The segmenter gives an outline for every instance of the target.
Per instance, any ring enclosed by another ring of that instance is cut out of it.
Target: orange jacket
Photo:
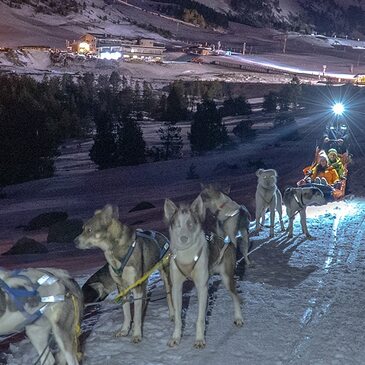
[[[305,175],[308,175],[310,170],[312,173],[310,176],[312,180],[312,181],[317,177],[323,178],[324,177],[329,185],[332,185],[339,180],[339,176],[336,170],[331,166],[328,167],[325,171],[318,174],[317,175],[316,166],[308,166],[310,167],[306,167],[303,171]]]

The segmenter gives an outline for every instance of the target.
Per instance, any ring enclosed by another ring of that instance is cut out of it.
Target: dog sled
[[[321,154],[324,150],[317,147],[315,151],[315,156],[312,165],[307,167],[302,171],[309,171],[309,173],[305,173],[305,175],[302,179],[297,182],[297,186],[304,187],[317,187],[322,191],[327,202],[341,200],[345,195],[347,182],[348,172],[348,167],[350,160],[350,155],[348,151],[342,154],[338,154],[338,158],[339,157],[344,167],[344,171],[339,181],[332,185],[326,185],[315,183],[311,181],[311,172],[315,166],[319,163],[319,159]]]

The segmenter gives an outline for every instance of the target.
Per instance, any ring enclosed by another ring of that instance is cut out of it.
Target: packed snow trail
[[[117,339],[113,335],[122,324],[122,312],[109,298],[101,307],[99,314],[90,317],[83,323],[83,329],[89,334],[84,343],[84,365],[114,365],[125,364],[132,365],[203,364],[236,364],[259,365],[286,364],[290,365],[309,364],[323,365],[364,364],[365,348],[363,344],[363,333],[365,290],[363,275],[365,264],[365,250],[362,244],[365,238],[365,200],[356,199],[328,204],[322,207],[308,207],[308,228],[315,239],[307,240],[301,233],[299,218],[295,220],[294,239],[287,239],[284,233],[276,231],[275,238],[269,239],[267,228],[257,237],[252,237],[253,247],[262,246],[251,255],[256,265],[246,270],[242,281],[238,281],[237,288],[243,300],[242,308],[245,322],[243,328],[236,328],[233,323],[232,301],[217,275],[210,279],[206,336],[207,347],[203,350],[193,350],[198,303],[195,289],[191,283],[186,283],[183,304],[184,329],[180,346],[169,349],[167,342],[173,331],[173,324],[169,321],[166,300],[157,300],[165,295],[160,281],[151,293],[152,302],[148,304],[144,325],[143,341],[138,345],[131,343],[131,337]],[[37,356],[27,339],[10,347],[14,354],[8,356],[8,363],[16,365],[29,363]]]

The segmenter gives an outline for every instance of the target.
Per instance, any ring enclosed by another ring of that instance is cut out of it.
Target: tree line
[[[89,72],[77,78],[67,74],[60,77],[45,77],[41,82],[27,76],[7,75],[0,75],[0,186],[52,176],[54,172],[54,160],[58,154],[58,148],[63,141],[69,138],[93,137],[94,143],[90,151],[90,157],[101,169],[119,166],[139,164],[145,162],[180,158],[183,146],[183,137],[179,121],[189,122],[190,128],[187,136],[192,154],[200,154],[213,149],[222,148],[231,144],[223,118],[229,116],[250,116],[252,108],[243,95],[236,96],[229,93],[226,85],[218,82],[187,82],[177,81],[162,90],[154,90],[149,83],[133,81],[115,71],[108,75],[95,76]],[[283,86],[279,92],[270,92],[264,97],[263,112],[272,113],[294,109],[299,105],[311,108],[320,100],[326,100],[326,95],[333,95],[333,90],[319,93],[313,92],[318,88],[302,86],[295,77],[291,83]],[[143,136],[142,122],[161,122],[155,129],[160,141],[156,146],[147,146]],[[252,135],[252,121],[246,117],[231,130],[242,142]],[[353,95],[353,89],[349,88],[345,95]]]

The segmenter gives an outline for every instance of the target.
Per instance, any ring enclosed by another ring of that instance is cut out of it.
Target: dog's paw
[[[132,342],[136,344],[141,342],[142,340],[142,336],[140,335],[136,335],[132,336]]]
[[[242,318],[238,318],[234,320],[234,324],[238,327],[242,327],[244,323]]]
[[[197,349],[201,349],[205,348],[206,344],[204,339],[200,339],[202,340],[196,340],[194,344],[194,348]]]
[[[124,337],[128,336],[129,330],[130,329],[122,328],[120,330],[115,333],[115,337]]]
[[[179,345],[180,341],[180,338],[176,338],[172,337],[168,342],[167,346],[168,345],[170,347],[174,347],[178,345]]]
[[[312,236],[313,235],[307,234],[306,237],[308,240],[313,240],[316,238]]]
[[[289,234],[288,233],[287,238],[293,238],[293,234]]]

